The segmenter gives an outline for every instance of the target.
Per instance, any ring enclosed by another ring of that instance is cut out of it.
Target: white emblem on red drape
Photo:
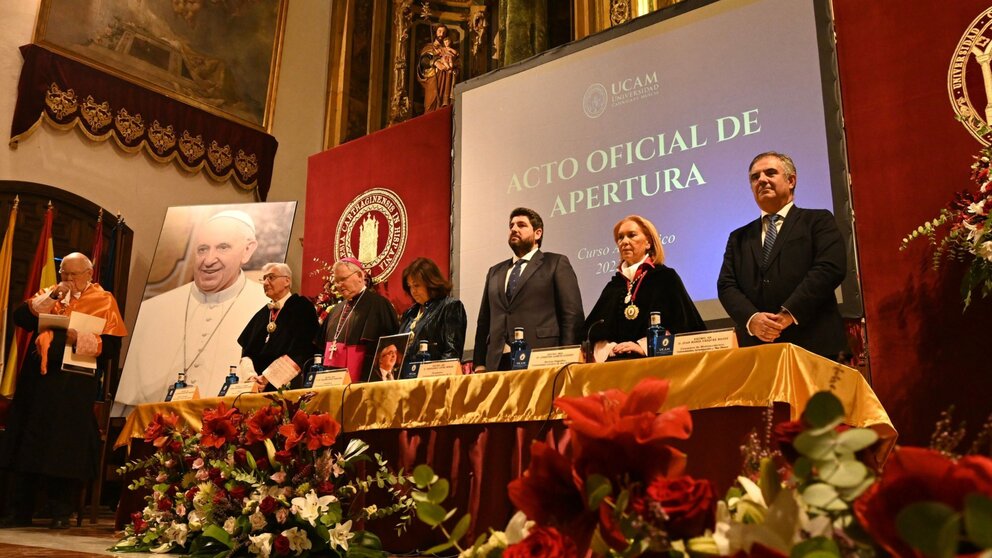
[[[405,248],[408,235],[408,223],[406,209],[399,195],[387,188],[374,188],[358,194],[345,208],[337,224],[335,235],[334,259],[338,260],[345,257],[357,258],[371,274],[375,283],[379,283],[387,279],[397,266]]]
[[[992,7],[980,14],[965,31],[953,54],[948,74],[948,91],[953,108],[959,119],[973,136],[986,146],[992,144],[992,133],[989,128],[992,124],[992,64]]]

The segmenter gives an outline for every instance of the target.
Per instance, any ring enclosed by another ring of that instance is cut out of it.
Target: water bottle
[[[662,348],[661,344],[666,332],[660,322],[661,319],[660,312],[650,312],[650,324],[646,334],[647,348],[647,353],[649,357],[660,356]]]
[[[229,368],[229,373],[226,378],[224,384],[219,392],[218,396],[222,397],[225,396],[230,386],[239,382],[238,371],[238,365],[231,365]]]
[[[174,395],[177,390],[187,387],[186,379],[186,375],[185,371],[179,371],[176,382],[170,386],[167,392],[166,396],[164,400],[168,402],[172,401]]]
[[[313,362],[304,379],[304,387],[312,387],[317,374],[324,371],[324,368],[322,364],[322,354],[314,354],[313,358]]]
[[[429,342],[425,340],[421,340],[418,344],[418,350],[415,354],[411,359],[411,362],[415,362],[419,363],[428,362],[432,359],[428,349],[429,345]]]
[[[511,370],[526,369],[529,353],[529,346],[524,339],[524,327],[515,327],[513,334],[513,340],[510,344],[510,348]]]

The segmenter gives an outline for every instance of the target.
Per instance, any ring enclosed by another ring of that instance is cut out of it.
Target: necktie
[[[508,300],[512,299],[518,285],[521,275],[521,269],[526,260],[521,259],[514,263],[514,264],[510,274],[506,290],[506,295]]]
[[[777,222],[781,219],[781,215],[776,214],[765,215],[766,225],[765,238],[762,251],[762,264],[767,265],[773,247],[777,236]]]

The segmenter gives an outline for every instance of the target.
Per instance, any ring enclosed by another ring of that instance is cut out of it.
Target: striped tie
[[[777,235],[777,223],[781,217],[779,214],[770,214],[765,216],[766,224],[765,238],[762,251],[762,262],[763,266],[767,266]]]

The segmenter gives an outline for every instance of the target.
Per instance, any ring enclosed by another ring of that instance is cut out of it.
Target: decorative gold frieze
[[[92,132],[98,133],[105,128],[110,125],[113,120],[112,112],[108,102],[97,103],[92,96],[87,96],[80,108],[80,112]]]
[[[239,150],[235,158],[235,166],[244,178],[250,178],[254,177],[258,170],[258,164],[255,154],[246,155],[243,150]]]
[[[63,91],[53,82],[46,94],[45,102],[53,114],[57,119],[62,120],[77,111],[78,103],[74,90],[70,89]]]
[[[138,139],[144,133],[145,127],[142,116],[139,114],[130,115],[126,109],[123,108],[118,111],[114,121],[116,129],[123,137],[127,143],[132,143]]]
[[[196,161],[203,157],[205,150],[204,140],[201,135],[191,136],[188,131],[184,130],[179,141],[179,148],[183,155],[190,161]]]
[[[164,155],[176,145],[176,135],[173,126],[169,125],[165,127],[161,126],[158,120],[155,120],[149,129],[148,136],[154,150],[160,155]]]
[[[211,143],[207,153],[207,157],[214,167],[218,169],[224,169],[231,165],[232,159],[231,146],[227,145],[220,147],[216,141],[211,141]]]

